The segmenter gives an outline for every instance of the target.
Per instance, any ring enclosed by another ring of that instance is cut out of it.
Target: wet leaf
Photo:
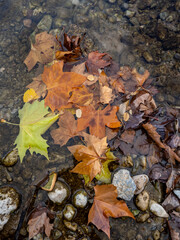
[[[33,88],[28,89],[24,94],[23,99],[24,102],[29,102],[33,100],[38,99],[38,96]]]
[[[45,83],[47,87],[48,93],[45,99],[45,104],[50,107],[52,111],[55,111],[55,109],[70,108],[72,104],[67,102],[68,101],[70,97],[70,93],[75,87],[79,87],[83,84],[86,79],[87,78],[79,74],[72,72],[63,72],[63,61],[56,63],[49,67],[45,67],[42,75],[42,79],[44,83]]]
[[[144,83],[148,78],[150,74],[149,74],[148,70],[145,70],[144,74],[139,74],[135,68],[132,70],[132,74],[134,75],[137,82],[139,86],[142,86]]]
[[[121,140],[122,140],[127,143],[131,143],[132,144],[134,140],[135,135],[135,131],[133,130],[125,130],[121,135]]]
[[[38,77],[33,78],[33,82],[31,82],[28,86],[27,84],[26,88],[30,88],[34,89],[40,99],[41,96],[44,97],[46,93],[46,86],[43,82],[42,79],[41,74],[37,76]]]
[[[89,212],[88,219],[88,223],[92,222],[98,229],[100,229],[106,233],[109,238],[110,238],[110,232],[109,217],[111,217],[116,218],[125,216],[130,217],[134,219],[133,215],[128,208],[125,202],[121,200],[117,200],[117,190],[115,186],[111,184],[109,185],[104,185],[98,186],[98,185],[94,187],[95,193],[94,201],[92,206]]]
[[[46,191],[52,191],[54,187],[57,177],[57,173],[54,172],[50,174],[49,177],[48,182],[46,183],[47,184],[42,187],[41,188]]]
[[[111,128],[117,128],[121,126],[121,124],[118,120],[117,115],[116,117],[117,107],[115,106],[112,107],[109,105],[105,108],[102,110],[95,110],[93,106],[91,105],[84,107],[80,107],[81,111],[82,109],[82,114],[81,118],[78,119],[77,130],[80,131],[81,131],[89,127],[90,134],[91,134],[100,138],[103,138],[105,135],[105,126],[107,126]]]
[[[78,105],[79,106],[85,106],[90,105],[93,100],[93,93],[89,92],[87,88],[83,85],[83,86],[73,89],[73,91],[72,95],[68,101],[69,103],[73,103]]]
[[[34,209],[29,218],[28,224],[29,226],[29,239],[31,239],[39,233],[44,231],[47,237],[50,237],[51,231],[53,228],[53,224],[50,224],[50,218],[51,220],[54,216],[53,215],[46,207],[38,206],[38,207]]]
[[[180,213],[175,211],[171,212],[173,213],[170,213],[171,218],[172,219],[168,220],[168,225],[170,230],[171,238],[173,240],[179,240],[180,238]]]
[[[104,104],[108,104],[114,99],[114,95],[112,93],[112,89],[106,86],[103,86],[101,83],[100,86],[100,102]]]
[[[43,139],[41,135],[46,132],[47,129],[58,119],[59,115],[51,114],[53,115],[45,116],[49,113],[48,109],[49,108],[44,106],[44,101],[40,102],[36,100],[31,104],[29,103],[25,103],[22,109],[19,110],[20,126],[19,124],[20,129],[19,134],[15,140],[15,144],[17,144],[18,152],[21,162],[22,162],[26,152],[29,148],[30,153],[33,154],[33,152],[39,153],[45,156],[48,160],[48,154],[47,150],[48,144],[47,144],[45,139]]]
[[[78,135],[81,136],[82,134],[82,133],[77,131],[77,122],[74,117],[72,113],[68,111],[64,111],[66,112],[61,116],[60,117],[58,122],[59,128],[51,131],[51,135],[54,140],[55,145],[56,144],[58,144],[61,146],[65,145],[68,141],[69,139],[74,137]]]
[[[28,68],[28,72],[29,71],[35,66],[37,62],[44,64],[48,63],[52,61],[54,57],[55,49],[57,43],[55,37],[52,35],[47,33],[47,32],[43,32],[38,34],[35,36],[35,44],[32,44],[31,42],[31,50],[24,62]]]
[[[103,69],[105,67],[110,65],[111,63],[111,57],[106,53],[100,53],[97,51],[89,53],[88,58],[88,60],[86,62],[86,66],[89,73],[94,74],[99,74],[98,69]]]

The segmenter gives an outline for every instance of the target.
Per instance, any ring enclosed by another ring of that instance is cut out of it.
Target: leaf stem
[[[7,121],[4,119],[0,119],[1,124],[2,123],[6,123],[12,125],[19,126],[19,124],[12,123]]]

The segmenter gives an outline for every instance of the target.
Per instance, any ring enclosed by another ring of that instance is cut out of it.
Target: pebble
[[[117,1],[115,0],[109,0],[109,3],[115,3]]]
[[[136,219],[138,223],[139,222],[145,222],[150,216],[150,214],[149,213],[145,213],[143,214],[139,214]]]
[[[141,193],[137,195],[136,199],[135,203],[136,201],[136,206],[142,211],[146,211],[149,205],[149,196],[148,192],[145,191],[141,192]]]
[[[133,198],[135,190],[136,190],[136,185],[132,178],[131,177],[129,171],[125,169],[121,169],[116,172],[115,172],[113,177],[112,184],[117,187],[118,197],[129,201]]]
[[[141,165],[143,169],[146,169],[147,165],[146,156],[142,156],[139,158],[140,162],[140,167]]]
[[[52,17],[49,15],[45,15],[38,24],[37,27],[39,30],[43,31],[47,31],[47,32],[51,29],[52,21]]]
[[[143,58],[147,61],[145,62],[152,63],[153,62],[153,58],[149,52],[145,51],[144,53],[143,51]]]
[[[173,191],[176,196],[180,199],[180,190],[176,189],[173,190]]]
[[[70,194],[70,189],[69,187],[65,182],[57,181],[54,186],[53,191],[52,191],[48,193],[48,198],[49,196],[50,200],[57,204],[61,204],[63,203],[69,198]]]
[[[77,212],[76,208],[71,204],[67,204],[64,209],[63,211],[63,215],[66,220],[71,221],[75,216]]]
[[[15,148],[5,156],[1,161],[2,164],[7,167],[10,167],[16,164],[18,160],[18,152],[17,148]]]
[[[76,231],[78,226],[77,223],[73,222],[72,223],[68,221],[64,220],[64,224],[69,230],[70,228],[70,230],[75,232]]]
[[[0,190],[0,231],[2,230],[4,226],[8,221],[10,217],[10,213],[16,210],[18,207],[20,199],[19,200],[19,195],[15,189],[10,187],[1,187]]]
[[[78,208],[84,208],[87,204],[88,200],[88,196],[85,190],[84,189],[80,189],[76,191],[73,196],[73,204]]]
[[[133,179],[136,185],[135,195],[136,194],[137,194],[141,193],[144,189],[144,188],[148,182],[149,181],[149,177],[147,175],[143,174],[139,175],[133,176]]]
[[[150,211],[155,215],[159,217],[166,218],[170,217],[169,216],[162,206],[153,200],[150,200],[149,207],[150,207]]]
[[[161,235],[160,234],[160,233],[157,229],[153,234],[153,239],[155,240],[159,240]]]
[[[125,16],[129,18],[132,18],[135,14],[135,12],[128,10],[125,11]]]

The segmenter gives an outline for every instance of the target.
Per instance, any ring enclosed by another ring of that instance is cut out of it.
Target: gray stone
[[[126,200],[130,201],[134,195],[134,193],[136,189],[136,185],[130,175],[129,171],[125,169],[120,169],[115,173],[113,177],[112,184],[117,187],[118,197],[123,199]]]
[[[180,199],[180,190],[176,189],[173,190],[173,191],[176,196]]]
[[[149,205],[150,209],[151,212],[155,215],[159,217],[166,218],[170,217],[169,216],[163,207],[159,204],[153,200],[151,200]]]
[[[166,12],[161,12],[159,15],[159,17],[162,18],[160,19],[164,21],[168,16],[168,13]]]
[[[78,190],[74,193],[73,198],[73,203],[76,207],[80,208],[84,208],[87,204],[88,200],[88,196],[85,190],[83,189],[79,189],[81,190]]]
[[[38,24],[37,27],[39,30],[46,31],[48,32],[51,28],[52,22],[52,17],[49,15],[45,15]]]
[[[134,183],[135,181],[136,187],[135,194],[137,194],[141,193],[144,189],[144,188],[148,182],[149,181],[149,177],[147,175],[143,174],[139,175],[137,175],[133,177]]]
[[[129,18],[132,18],[135,14],[135,12],[134,11],[126,10],[125,12],[125,16]]]
[[[115,3],[117,1],[115,0],[109,0],[109,3]]]
[[[67,204],[64,209],[63,211],[63,215],[66,220],[71,221],[75,216],[77,211],[75,207],[71,204]]]
[[[10,187],[4,187],[0,188],[0,231],[2,230],[4,226],[8,221],[10,217],[10,213],[14,211],[18,208],[19,202],[19,195],[15,189]]]

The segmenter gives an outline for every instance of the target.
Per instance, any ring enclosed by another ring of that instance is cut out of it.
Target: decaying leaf
[[[52,114],[48,116],[45,116],[49,113],[48,109],[49,108],[44,106],[44,101],[40,102],[36,100],[32,104],[28,103],[25,103],[22,109],[19,110],[20,126],[19,124],[20,129],[19,134],[15,140],[15,144],[17,144],[18,152],[21,162],[22,162],[26,152],[29,148],[30,153],[33,154],[33,152],[39,153],[45,156],[48,160],[48,154],[47,150],[48,144],[47,144],[45,139],[43,139],[41,135],[46,132],[47,129],[58,119],[59,115]]]
[[[109,238],[110,238],[110,232],[109,217],[111,217],[116,218],[125,216],[130,217],[134,219],[133,215],[128,208],[125,202],[121,200],[117,200],[117,196],[118,196],[116,187],[114,185],[110,184],[108,185],[102,185],[98,186],[98,185],[94,187],[95,193],[94,201],[92,206],[89,212],[88,219],[88,223],[92,222],[98,229],[100,229],[106,233]]]
[[[89,127],[90,134],[91,134],[100,138],[104,137],[105,135],[105,126],[107,126],[111,128],[117,128],[121,126],[121,125],[116,115],[117,109],[116,105],[112,107],[109,105],[105,108],[102,110],[95,110],[93,106],[91,105],[88,106],[84,107],[80,107],[80,108],[82,111],[82,116],[78,120],[77,130],[80,131],[81,131]]]
[[[58,144],[61,146],[65,145],[68,141],[69,139],[78,135],[81,136],[82,134],[82,133],[77,131],[77,122],[74,117],[72,113],[68,111],[64,111],[66,112],[61,116],[60,117],[58,122],[59,128],[51,131],[51,135],[54,140],[55,145],[56,144]]]
[[[54,214],[51,213],[50,210],[47,209],[47,207],[39,206],[38,207],[34,209],[29,218],[28,224],[29,226],[29,239],[31,239],[39,233],[41,232],[45,232],[46,236],[49,237],[50,237],[51,231],[53,227],[53,224],[50,224],[50,219],[52,219],[54,218]]]
[[[87,79],[84,76],[73,72],[63,72],[63,61],[61,61],[56,63],[49,67],[45,67],[42,75],[42,79],[44,83],[45,83],[47,87],[48,93],[45,99],[45,104],[50,107],[52,111],[55,111],[55,109],[69,108],[73,105],[72,104],[68,102],[70,95],[69,95],[72,90],[76,87],[80,87],[84,82]]]
[[[104,104],[109,104],[114,98],[113,94],[112,93],[112,89],[106,86],[102,86],[102,84],[100,84],[100,102]]]
[[[50,174],[49,173],[49,178],[47,183],[43,186],[41,186],[42,189],[46,191],[52,191],[54,187],[57,177],[57,173],[53,172]]]
[[[90,176],[89,177],[90,181],[98,174],[101,173],[101,167],[102,167],[101,163],[102,159],[104,161],[108,160],[107,156],[104,154],[106,153],[108,149],[107,144],[107,139],[106,137],[101,139],[89,134],[83,133],[84,139],[87,145],[88,146],[80,145],[75,145],[67,148],[74,155],[75,159],[79,161],[81,163],[79,163],[73,168],[72,172]]]
[[[135,131],[133,130],[125,130],[121,135],[121,140],[122,140],[127,143],[131,143],[132,144],[134,140],[135,135]]]
[[[29,71],[35,66],[37,62],[44,64],[51,62],[54,59],[55,49],[57,43],[55,37],[52,35],[47,33],[47,32],[43,32],[38,34],[35,36],[35,44],[32,44],[31,42],[31,50],[24,62],[28,68],[28,72]]]
[[[98,74],[98,69],[103,69],[105,67],[110,65],[112,61],[111,60],[112,58],[106,53],[100,53],[97,51],[89,53],[88,58],[88,60],[86,62],[86,66],[89,73],[94,74]]]
[[[31,89],[31,88],[34,89],[34,90],[40,99],[41,96],[44,97],[46,93],[46,86],[43,82],[42,79],[41,74],[37,76],[38,77],[33,78],[33,82],[32,82],[28,85],[25,87]]]
[[[148,70],[145,70],[144,74],[139,74],[135,68],[132,70],[132,74],[134,75],[137,82],[139,86],[142,86],[143,84],[148,78],[150,74],[149,74]]]
[[[79,106],[86,106],[90,104],[93,100],[93,93],[89,92],[87,88],[83,85],[83,86],[73,89],[72,95],[68,101],[69,103],[73,103],[78,105]]]
[[[180,238],[180,213],[175,211],[174,210],[171,214],[170,212],[171,219],[168,220],[168,225],[170,230],[171,238],[173,240],[179,240]]]

